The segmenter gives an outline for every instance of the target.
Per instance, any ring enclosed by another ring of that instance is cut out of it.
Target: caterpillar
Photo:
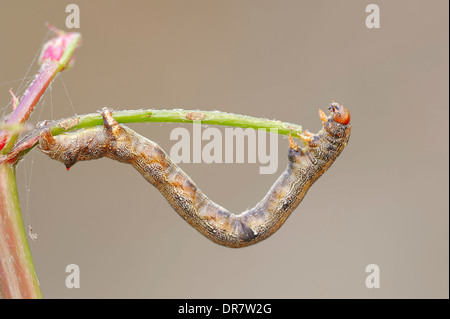
[[[39,149],[51,158],[64,163],[68,171],[76,162],[107,157],[123,163],[131,164],[144,178],[158,189],[178,214],[202,234],[217,244],[235,248],[249,246],[265,239],[277,231],[299,204],[311,186],[330,166],[340,154],[348,142],[351,130],[350,113],[343,105],[333,102],[329,108],[331,114],[327,117],[321,109],[319,114],[323,124],[322,129],[316,134],[305,132],[298,136],[305,141],[306,145],[302,150],[289,135],[288,166],[277,180],[263,199],[251,209],[236,215],[210,200],[196,185],[188,175],[174,163],[159,145],[138,134],[129,128],[120,124],[113,118],[112,111],[107,108],[102,108],[103,125],[53,136],[48,128],[41,131],[39,138]]]

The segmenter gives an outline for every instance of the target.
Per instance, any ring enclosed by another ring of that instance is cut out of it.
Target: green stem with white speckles
[[[180,109],[168,110],[146,109],[140,109],[138,110],[132,110],[114,111],[112,116],[120,123],[166,122],[177,123],[192,123],[199,120],[201,124],[246,128],[261,129],[273,132],[273,128],[280,135],[299,134],[303,133],[300,125],[277,120],[273,120],[217,111],[185,110]],[[3,160],[10,160],[23,155],[37,145],[39,139],[39,135],[43,128],[50,128],[52,135],[58,135],[66,131],[88,128],[104,124],[102,117],[99,112],[90,114],[80,115],[51,122],[34,131],[19,142],[11,153],[8,158],[4,157]],[[63,123],[73,123],[70,129]]]
[[[178,109],[172,110],[141,109],[137,110],[113,111],[113,117],[120,123],[157,122],[191,123],[195,120],[201,120],[201,124],[260,129],[264,129],[268,131],[271,129],[278,129],[278,134],[287,135],[294,132],[301,133],[303,128],[299,125],[285,122],[230,113],[215,111],[187,110],[182,110]],[[102,116],[98,113],[76,116],[72,118],[78,118],[79,123],[75,126],[71,128],[71,130],[95,126],[102,125]],[[52,134],[56,135],[65,131],[58,125],[59,121],[52,127]]]

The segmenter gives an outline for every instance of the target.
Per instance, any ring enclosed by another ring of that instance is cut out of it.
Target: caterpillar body
[[[104,125],[54,136],[47,128],[40,133],[39,148],[51,158],[63,162],[68,169],[79,161],[91,160],[106,157],[131,165],[142,174],[144,178],[160,191],[179,215],[206,237],[218,244],[230,247],[242,247],[257,243],[276,232],[302,200],[310,187],[330,166],[346,146],[351,132],[350,115],[346,108],[334,102],[328,107],[332,115],[328,116],[320,110],[320,116],[324,127],[316,134],[306,133],[299,136],[309,144],[303,149],[299,148],[290,135],[290,145],[288,155],[288,166],[261,201],[254,207],[238,215],[232,213],[209,199],[195,184],[189,176],[175,164],[159,145],[138,134],[129,128],[120,124],[113,118],[111,109],[103,108],[102,113]]]

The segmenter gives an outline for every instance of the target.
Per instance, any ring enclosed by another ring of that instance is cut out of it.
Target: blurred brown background
[[[183,221],[169,206],[163,196],[131,167],[105,159],[77,164],[68,174],[63,165],[46,157],[36,149],[18,166],[17,172],[25,224],[38,234],[38,240],[30,243],[43,294],[47,298],[360,298],[425,298],[449,296],[449,186],[448,1],[200,1],[71,1],[80,5],[83,43],[76,53],[75,67],[61,74],[77,114],[91,113],[106,105],[115,109],[159,108],[214,109],[299,123],[314,132],[321,128],[317,108],[326,106],[333,99],[349,107],[352,115],[353,130],[349,145],[331,169],[312,187],[302,203],[279,231],[269,239],[248,248],[230,249],[212,243]],[[18,89],[20,81],[9,82],[23,77],[47,33],[46,21],[64,29],[68,1],[2,1],[0,5],[0,106],[7,106],[10,99],[8,88]],[[183,168],[212,200],[237,213],[251,207],[261,199],[286,165],[287,140],[279,137],[279,171],[274,175],[258,175],[259,164],[181,164]],[[60,76],[41,102],[31,121],[72,116],[73,112]],[[136,124],[131,126],[169,151],[174,142],[168,137],[175,124]],[[368,289],[365,285],[365,266],[374,263],[380,266],[381,289]],[[381,12],[381,29],[367,29],[365,6],[371,3],[379,4]],[[65,267],[73,262],[81,268],[81,289],[67,289]],[[29,75],[36,73],[37,66],[33,63]]]

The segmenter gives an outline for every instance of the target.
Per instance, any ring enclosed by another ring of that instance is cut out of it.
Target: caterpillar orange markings
[[[157,144],[141,136],[132,130],[117,123],[109,109],[105,108],[102,111],[104,125],[54,136],[46,129],[40,133],[39,148],[50,157],[63,163],[69,168],[79,161],[91,160],[106,157],[131,165],[162,193],[176,212],[201,233],[216,243],[230,247],[242,247],[257,243],[276,232],[302,200],[310,187],[330,166],[346,146],[350,136],[351,128],[349,111],[342,106],[334,102],[330,106],[331,115],[327,117],[321,111],[320,116],[323,122],[323,127],[317,134],[307,133],[303,136],[308,145],[302,149],[289,137],[288,166],[265,196],[255,207],[238,215],[232,213],[210,200],[195,184],[188,175],[181,170]]]
[[[348,110],[344,107],[333,101],[334,102],[330,104],[329,109],[333,114],[333,117],[335,121],[341,124],[346,125],[350,123],[350,114]]]
[[[293,149],[294,151],[298,151],[298,145],[294,142],[292,138],[292,134],[289,134],[289,145],[290,149]]]
[[[320,109],[319,110],[319,116],[322,122],[325,123],[328,119],[328,118],[324,112]]]

